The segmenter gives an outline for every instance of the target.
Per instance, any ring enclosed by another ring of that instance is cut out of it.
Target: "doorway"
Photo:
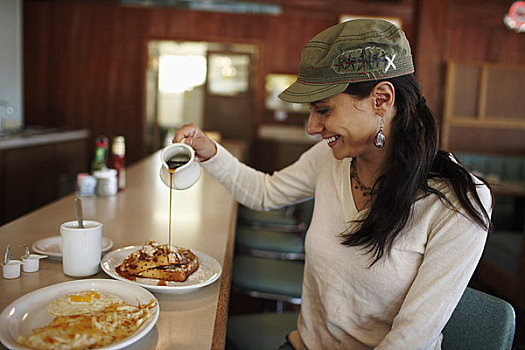
[[[147,145],[149,153],[153,152],[171,142],[175,130],[185,123],[194,123],[205,130],[211,132],[219,138],[244,140],[249,143],[253,137],[253,112],[255,69],[258,52],[256,45],[202,42],[153,40],[148,43],[148,66],[146,74],[146,85]]]

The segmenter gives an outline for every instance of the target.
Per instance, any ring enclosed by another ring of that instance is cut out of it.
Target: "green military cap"
[[[307,43],[301,55],[298,78],[294,83],[279,95],[282,100],[295,103],[308,103],[318,101],[332,96],[342,92],[348,87],[349,83],[379,80],[413,73],[414,69],[409,42],[401,29],[388,21],[376,19],[357,19],[344,22],[324,30]]]

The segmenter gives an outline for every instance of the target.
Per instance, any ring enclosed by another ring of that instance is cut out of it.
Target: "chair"
[[[449,349],[460,350],[474,349],[479,350],[487,349],[496,350],[504,350],[512,348],[515,330],[515,312],[513,307],[507,302],[501,299],[471,288],[467,288],[451,317],[442,331],[443,335],[442,349],[445,350]]]
[[[274,223],[282,223],[282,217],[288,215],[277,212],[259,212],[243,209],[243,221],[239,220],[239,224],[236,231],[236,254],[233,261],[232,278],[232,290],[249,296],[253,298],[274,301],[276,311],[283,312],[285,303],[299,305],[301,301],[301,295],[304,265],[304,234],[312,216],[313,208],[313,198],[294,206],[293,213],[294,221],[297,228],[295,233],[291,230],[280,231],[275,229]],[[257,223],[257,227],[248,223],[247,217]],[[270,223],[264,230],[260,225]]]
[[[283,311],[284,302],[299,305],[301,301],[302,283],[303,278],[304,262],[272,259],[250,256],[240,255],[235,257],[233,262],[232,279],[232,290],[257,298],[272,300],[276,301],[276,311]]]
[[[297,221],[294,216],[295,206],[291,206],[280,209],[265,211],[254,210],[239,204],[238,211],[238,225],[244,226],[248,226],[256,228],[280,230],[281,231],[297,231]]]
[[[272,350],[276,349],[285,342],[285,336],[297,327],[298,312],[292,311],[279,313],[269,312],[263,313],[238,315],[230,317],[228,321],[226,348],[228,350]]]
[[[508,350],[512,348],[515,330],[515,313],[513,307],[506,301],[471,288],[467,288],[452,315],[442,331],[443,335],[442,349],[467,350]],[[285,337],[290,331],[296,328],[298,312],[286,312],[284,313],[263,313],[231,316],[228,321],[227,342],[236,350],[276,349],[280,344],[284,343]]]
[[[259,212],[243,207],[239,207],[239,218],[236,233],[236,252],[262,257],[290,260],[304,260],[304,235],[312,217],[313,209],[313,199],[311,199],[288,208],[279,211]]]
[[[504,298],[520,308],[525,308],[525,232],[520,232],[500,230],[496,230],[488,235],[487,241],[483,255],[475,274],[476,278],[487,287],[495,291]]]
[[[239,226],[236,230],[235,237],[236,249],[237,253],[242,253],[255,256],[287,260],[304,260],[304,239],[302,233],[285,232],[261,229],[244,226]]]

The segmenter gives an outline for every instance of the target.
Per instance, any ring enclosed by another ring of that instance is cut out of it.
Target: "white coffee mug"
[[[192,147],[183,143],[175,143],[166,147],[162,150],[160,155],[162,164],[160,168],[160,175],[161,179],[165,185],[174,189],[183,190],[192,186],[199,180],[201,173],[201,166],[195,158],[195,153]],[[179,163],[173,171],[172,179],[170,175],[170,160],[178,161]]]
[[[96,221],[84,220],[83,223],[84,228],[80,228],[77,221],[64,222],[60,227],[62,252],[63,271],[67,276],[80,277],[90,276],[98,273],[101,257],[102,223]]]

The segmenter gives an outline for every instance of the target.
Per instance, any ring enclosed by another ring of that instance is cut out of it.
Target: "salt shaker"
[[[112,196],[116,194],[118,190],[117,177],[117,171],[114,169],[108,169],[106,170],[101,170],[93,172],[93,174],[97,180],[96,194],[100,196]]]

